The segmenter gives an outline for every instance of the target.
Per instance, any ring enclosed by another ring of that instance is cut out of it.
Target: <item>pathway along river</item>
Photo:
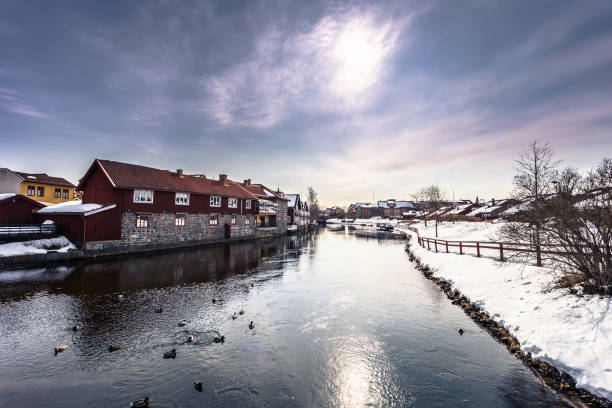
[[[312,235],[129,258],[83,266],[0,272],[0,407],[127,407],[130,401],[149,395],[154,407],[278,407],[361,407],[365,406],[468,407],[568,406],[539,382],[524,365],[476,325],[433,284],[416,271],[404,251],[404,241],[358,237],[347,232],[326,230]],[[177,359],[162,359],[163,351],[177,349]],[[202,393],[193,389],[194,378],[205,384]],[[69,348],[54,356],[53,348],[62,344]],[[218,334],[226,335],[224,344],[212,342]],[[117,344],[121,349],[111,353],[107,346]],[[245,314],[234,320],[232,314],[243,309]],[[195,336],[195,343],[185,343],[189,335]],[[77,323],[81,330],[73,332],[71,327]],[[463,337],[456,334],[459,327],[464,329]],[[251,331],[248,326],[251,319],[256,325]],[[177,326],[185,318],[187,326]],[[213,304],[212,298],[224,299]]]

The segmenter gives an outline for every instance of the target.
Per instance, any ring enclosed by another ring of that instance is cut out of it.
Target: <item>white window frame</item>
[[[213,207],[221,207],[221,196],[210,196],[210,206]],[[218,205],[217,203],[218,200]]]
[[[248,199],[246,200],[245,201],[245,208],[247,209],[251,209],[251,201],[252,200]]]
[[[175,205],[183,205],[188,206],[190,202],[190,193],[179,192],[175,192]]]
[[[136,228],[148,228],[149,224],[149,216],[147,215],[137,215],[136,220]]]
[[[238,208],[238,199],[234,197],[229,197],[228,200],[228,208]]]
[[[175,214],[175,220],[174,225],[177,227],[184,227],[186,226],[187,218],[187,214],[185,213],[179,213]],[[181,220],[183,221],[178,221]]]
[[[236,216],[232,216],[231,221],[231,225],[236,225],[237,223],[237,218]]]
[[[154,191],[149,189],[134,189],[133,196],[133,202],[136,203],[152,204],[153,203],[154,195]],[[148,195],[149,192],[150,194],[150,201],[146,200]],[[145,200],[141,200],[142,197],[143,199],[143,194]]]
[[[218,215],[214,214],[209,216],[209,225],[218,225],[218,221],[219,221]]]
[[[251,219],[247,218],[245,220],[245,225],[250,225],[250,220]]]

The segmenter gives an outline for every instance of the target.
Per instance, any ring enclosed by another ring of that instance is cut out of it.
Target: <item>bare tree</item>
[[[538,249],[542,242],[541,225],[546,216],[544,209],[545,199],[554,193],[555,180],[558,175],[557,168],[560,162],[554,158],[554,154],[549,144],[533,141],[525,151],[521,153],[515,163],[516,174],[513,181],[514,186],[513,197],[523,203],[523,210],[518,218],[519,223],[506,224],[500,231],[502,238],[518,242],[532,242]]]
[[[426,188],[420,188],[416,193],[412,194],[412,196],[416,203],[416,210],[420,217],[424,219],[425,227],[427,227],[427,217],[429,209],[427,200],[428,198]]]
[[[435,233],[436,239],[438,236],[438,225],[441,219],[440,210],[443,204],[445,197],[444,193],[438,185],[431,185],[425,188],[428,206],[429,208],[429,216],[435,220]]]
[[[318,195],[311,185],[308,189],[308,196],[307,200],[308,206],[310,213],[310,219],[315,220],[319,217],[320,213],[320,206],[318,198]]]

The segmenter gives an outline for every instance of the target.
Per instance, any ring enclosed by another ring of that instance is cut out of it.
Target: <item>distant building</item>
[[[0,193],[0,225],[13,225],[34,224],[33,211],[46,207],[45,205],[39,202],[22,195],[13,193]]]
[[[299,229],[306,229],[309,222],[309,213],[306,202],[301,200],[300,194],[286,194],[285,197],[290,200],[288,203],[288,208],[287,212],[288,218],[288,225],[292,225],[297,227]]]
[[[415,210],[414,202],[410,201],[398,201],[394,199],[389,199],[387,200],[379,200],[377,206],[378,204],[378,211],[377,215],[386,218],[402,218],[404,213],[410,212]]]
[[[28,173],[13,171],[6,168],[0,168],[0,193],[11,193],[20,194],[34,200],[54,204],[75,200],[74,184],[60,177],[49,176],[45,173]]]

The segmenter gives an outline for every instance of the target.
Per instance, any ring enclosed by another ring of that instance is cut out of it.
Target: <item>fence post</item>
[[[463,254],[462,245],[462,241],[459,242],[459,248],[461,256]]]
[[[500,244],[500,261],[504,261],[503,249],[503,245],[501,242]]]
[[[437,243],[438,244],[437,240],[438,239],[434,240],[435,248],[435,252],[438,252],[438,247]]]
[[[432,249],[430,247],[430,241],[431,240],[427,239],[428,249],[428,250]]]
[[[448,241],[445,241],[446,245],[446,251],[448,254],[449,250]]]
[[[478,257],[480,257],[480,251],[479,242],[476,242],[477,256]]]
[[[541,251],[540,246],[538,245],[536,245],[536,252],[537,262],[537,266],[540,267],[542,266]]]

